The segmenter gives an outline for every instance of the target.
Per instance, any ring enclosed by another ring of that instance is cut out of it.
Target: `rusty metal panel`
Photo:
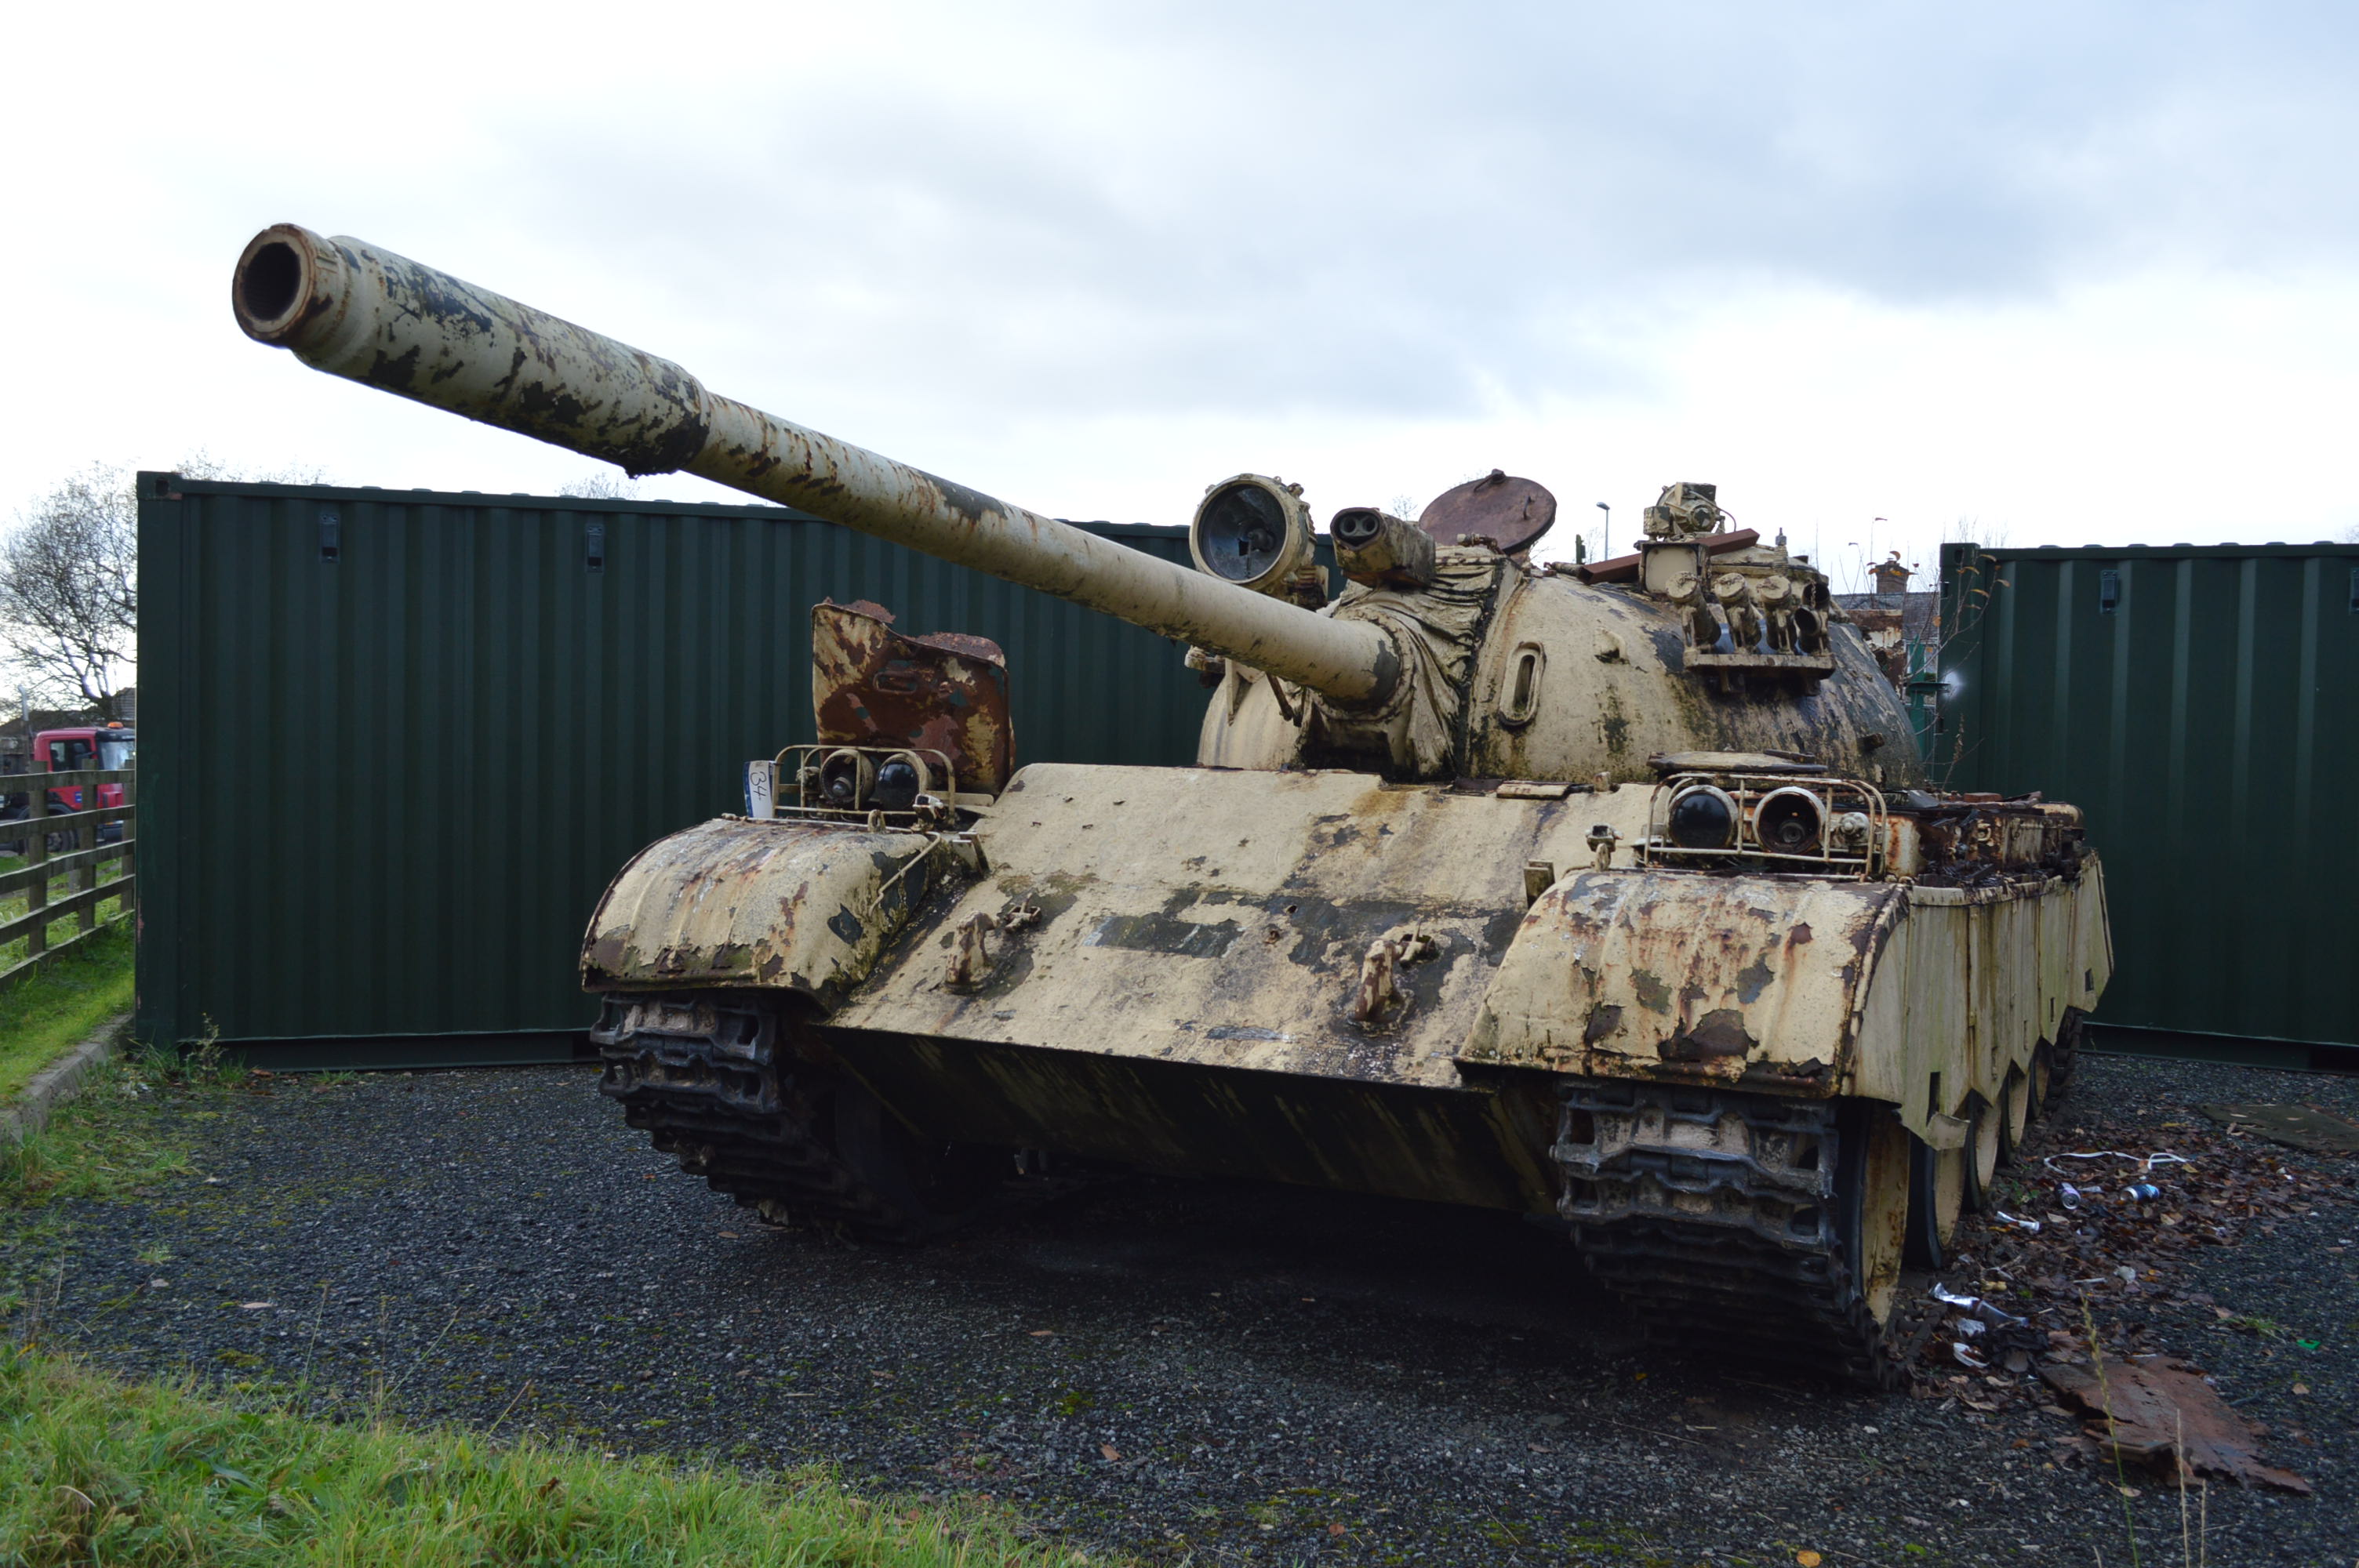
[[[596,1017],[575,972],[592,905],[625,861],[659,837],[742,806],[745,761],[814,740],[810,610],[822,598],[864,598],[892,608],[903,626],[989,637],[1006,651],[1020,762],[1181,764],[1192,759],[1204,694],[1176,645],[1111,618],[782,509],[188,481],[145,473],[141,494],[143,792],[137,807],[145,887],[137,1027],[150,1040],[189,1039],[213,1026],[227,1042],[431,1035],[450,1042],[409,1060],[546,1054]],[[1185,562],[1182,529],[1089,524],[1131,546]]]
[[[892,611],[864,600],[842,606],[824,600],[812,612],[813,707],[821,742],[853,747],[906,747],[945,759],[954,776],[937,789],[996,794],[1013,773],[1015,744],[1005,655],[988,640],[951,631],[915,636],[895,629]]]
[[[2320,543],[1985,550],[1945,546],[1942,559],[1942,695],[1933,743],[1935,770],[1952,789],[2042,792],[2084,808],[2090,839],[2106,857],[2116,971],[2094,1021],[2163,1044],[2299,1065],[2313,1058],[2307,1047],[2359,1044],[2359,996],[2347,982],[2348,891],[2359,879],[2359,837],[2350,832],[2348,796],[2359,770],[2359,546]]]

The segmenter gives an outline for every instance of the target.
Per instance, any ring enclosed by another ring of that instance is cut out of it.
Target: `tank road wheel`
[[[2009,1067],[2000,1097],[1999,1136],[2000,1145],[1999,1162],[2002,1167],[2011,1167],[2017,1159],[2030,1117],[2031,1091],[2029,1076],[2022,1067]]]
[[[622,1101],[628,1124],[649,1131],[656,1149],[677,1155],[682,1170],[774,1219],[790,1217],[867,1238],[912,1241],[935,1233],[989,1192],[988,1165],[972,1151],[930,1145],[908,1129],[800,1033],[801,1017],[771,996],[707,995],[610,997],[593,1037],[605,1065],[600,1091]]]
[[[1970,1095],[1961,1114],[1969,1125],[1963,1151],[1963,1204],[1968,1212],[1985,1213],[1994,1206],[1997,1174],[2001,1162],[2001,1117],[1996,1108],[1978,1095]]]
[[[2050,1065],[2051,1088],[2059,1092],[2069,1086],[2077,1062],[2077,1056],[2085,1036],[2086,1013],[2078,1009],[2067,1008],[2063,1012],[2051,1052]]]
[[[1911,1266],[1936,1271],[1944,1268],[1955,1227],[1963,1210],[1969,1179],[1970,1146],[1942,1152],[1912,1138],[1909,1237],[1907,1258]]]
[[[2029,1101],[2028,1115],[2030,1119],[2038,1121],[2047,1114],[2056,1086],[2053,1071],[2053,1052],[2049,1043],[2042,1042],[2036,1048],[2030,1065],[2028,1078]]]

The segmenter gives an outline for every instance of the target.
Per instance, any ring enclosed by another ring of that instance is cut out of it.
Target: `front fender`
[[[1841,1092],[1854,1063],[1866,979],[1906,893],[1895,884],[1630,870],[1583,872],[1558,882],[1533,904],[1493,979],[1461,1059],[1596,1076],[1733,1083],[1817,1094]]]
[[[581,968],[584,989],[776,989],[800,993],[831,1009],[868,974],[935,868],[909,864],[933,846],[923,834],[878,832],[826,823],[781,823],[723,817],[671,835],[645,849],[623,869],[600,901],[584,940]]]

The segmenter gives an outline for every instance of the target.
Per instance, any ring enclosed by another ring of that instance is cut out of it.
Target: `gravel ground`
[[[571,1435],[604,1449],[711,1454],[755,1466],[831,1460],[855,1484],[911,1493],[988,1492],[1048,1530],[1159,1562],[1790,1563],[1806,1548],[1832,1563],[2112,1563],[2179,1562],[2179,1496],[2051,1462],[2073,1423],[2024,1406],[1984,1415],[1930,1390],[1871,1398],[1642,1349],[1630,1315],[1591,1286],[1562,1239],[1510,1217],[1287,1190],[1113,1176],[921,1251],[853,1249],[762,1227],[650,1151],[579,1068],[378,1076],[336,1086],[280,1076],[260,1093],[166,1095],[195,1141],[196,1173],[144,1203],[57,1205],[33,1227],[18,1214],[0,1273],[38,1280],[44,1337],[129,1374],[189,1367],[212,1379],[298,1382],[426,1418]],[[2352,1346],[2359,1338],[2358,1210],[2342,1195],[2193,1257],[2178,1295],[2156,1292],[2147,1337],[2214,1372],[2224,1395],[2271,1426],[2271,1455],[2316,1485],[2312,1498],[2210,1489],[2209,1563],[2335,1564],[2359,1561]],[[2050,1130],[2069,1148],[2076,1104],[2151,1126],[2159,1148],[2201,1102],[2298,1100],[2359,1119],[2359,1080],[2093,1057]],[[2285,1328],[2281,1338],[2223,1325],[2214,1304]],[[2341,1176],[2348,1165],[2288,1152],[2290,1164]]]

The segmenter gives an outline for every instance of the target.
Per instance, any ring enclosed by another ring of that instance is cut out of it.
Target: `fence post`
[[[117,881],[125,886],[119,914],[132,917],[136,925],[138,901],[136,871],[136,772],[126,770],[121,782],[123,805],[127,814],[121,821],[122,836],[120,842]]]
[[[26,819],[25,857],[27,866],[35,871],[27,883],[27,914],[34,914],[48,905],[48,875],[39,870],[48,859],[46,822],[49,815],[49,795],[43,773],[27,773],[27,816]],[[36,919],[26,935],[27,958],[45,954],[48,948],[48,922]]]
[[[69,879],[69,893],[86,893],[76,909],[78,935],[86,935],[96,930],[99,875],[100,870],[97,857],[99,824],[85,820],[74,828],[73,848],[76,852],[88,849],[92,853],[90,859],[78,862]],[[79,787],[79,809],[95,810],[101,800],[101,786],[95,783]]]

